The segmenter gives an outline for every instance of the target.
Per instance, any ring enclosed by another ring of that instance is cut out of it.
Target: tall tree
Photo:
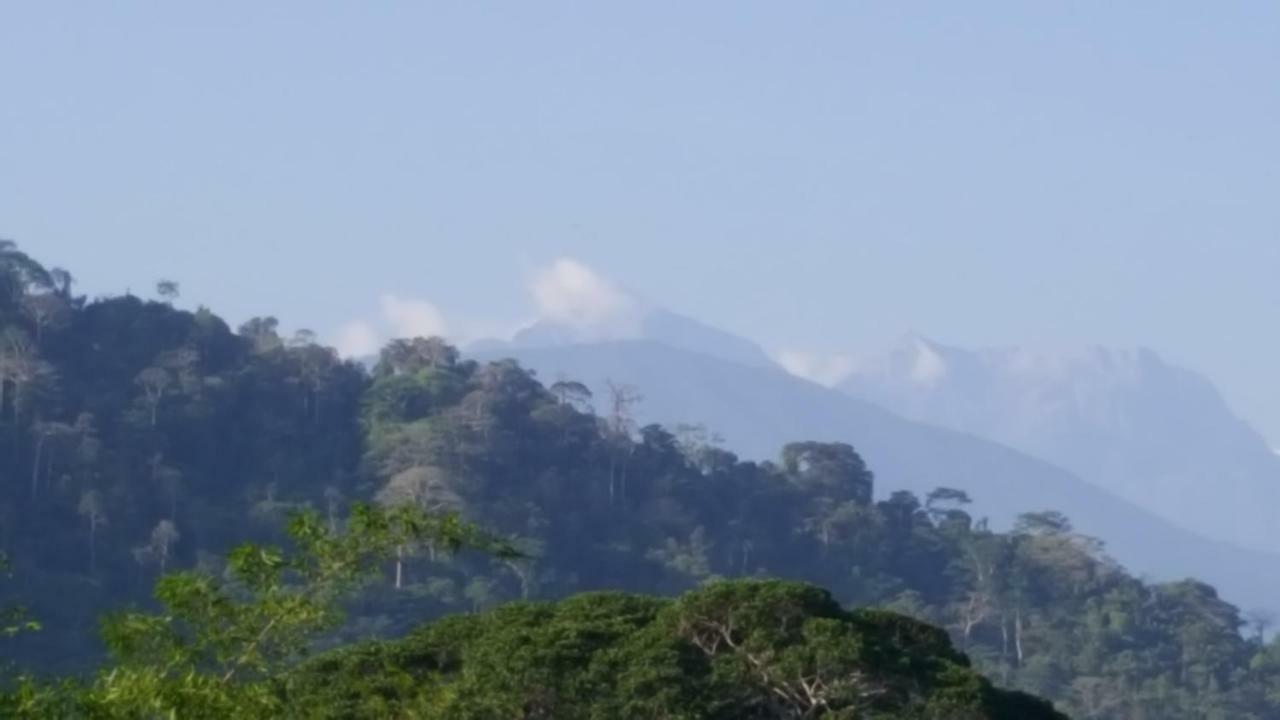
[[[77,509],[79,515],[85,519],[88,532],[89,548],[89,574],[96,574],[97,562],[97,533],[100,528],[106,525],[108,519],[104,509],[101,495],[95,490],[86,490],[81,495]]]
[[[170,370],[157,366],[152,366],[142,370],[136,377],[136,383],[142,391],[144,400],[148,411],[149,423],[152,428],[157,427],[159,409],[165,396],[174,383],[174,379]]]
[[[554,395],[559,403],[571,406],[582,412],[590,411],[593,394],[587,386],[580,382],[569,380],[560,380],[555,382],[549,387],[549,391]]]
[[[620,493],[625,499],[628,465],[635,448],[633,437],[638,425],[634,417],[634,408],[643,400],[643,396],[635,386],[617,383],[610,379],[605,381],[608,392],[608,415],[605,422],[606,438],[611,447],[608,483],[608,494],[610,505],[615,503],[616,495]]]
[[[25,295],[32,290],[48,288],[51,283],[48,271],[38,262],[17,248],[17,244],[10,240],[0,239],[0,305],[12,308],[17,307]]]
[[[238,334],[250,340],[256,353],[263,354],[273,352],[283,347],[284,343],[279,334],[279,322],[277,318],[269,316],[252,318],[241,325],[238,330]]]
[[[56,292],[45,292],[25,296],[22,301],[22,307],[34,330],[35,345],[40,345],[49,329],[65,323],[70,311],[69,301]]]
[[[151,531],[148,542],[134,549],[134,557],[141,564],[155,563],[162,574],[166,571],[173,552],[173,547],[182,538],[174,522],[168,519],[164,519],[159,521]]]
[[[375,373],[380,376],[409,374],[430,368],[440,369],[453,367],[459,360],[458,351],[439,337],[425,338],[418,337],[409,339],[394,339],[382,349]]]
[[[375,497],[378,503],[386,508],[408,507],[420,512],[437,513],[455,512],[462,507],[461,497],[450,488],[446,475],[440,468],[426,466],[415,466],[395,474]],[[394,587],[398,590],[403,588],[403,568],[406,558],[414,549],[412,545],[404,544],[396,546]],[[434,557],[435,547],[428,545],[430,552]]]
[[[7,406],[11,417],[15,418],[33,406],[39,387],[52,381],[54,374],[52,367],[40,357],[36,347],[27,333],[21,328],[11,325],[0,330],[0,411]]]

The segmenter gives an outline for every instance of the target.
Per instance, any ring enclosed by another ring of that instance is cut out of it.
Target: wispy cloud
[[[584,340],[614,339],[637,336],[643,312],[642,304],[601,274],[579,260],[563,257],[537,270],[528,277],[527,288],[532,299],[537,319],[565,327]],[[446,315],[438,306],[428,300],[385,293],[379,297],[377,318],[352,321],[341,327],[332,337],[331,342],[343,357],[366,356],[377,352],[385,341],[395,338],[440,336],[458,344],[485,338],[509,339],[528,324],[486,322]]]
[[[341,326],[331,342],[341,357],[354,358],[367,356],[377,353],[381,346],[382,340],[379,331],[369,323],[361,321],[354,321]]]
[[[785,349],[774,353],[774,359],[779,365],[792,374],[828,387],[834,386],[849,377],[855,369],[855,362],[851,356],[839,354],[823,354],[791,349]]]
[[[400,338],[449,336],[449,327],[442,312],[433,304],[425,300],[399,297],[392,294],[383,294],[380,299],[382,318],[393,337]]]
[[[641,311],[640,302],[585,264],[572,258],[560,258],[535,273],[529,282],[529,289],[542,319],[567,326],[585,334],[596,335],[627,336],[637,332]]]
[[[429,337],[438,336],[452,339],[450,326],[441,310],[431,302],[421,299],[401,297],[390,293],[380,295],[378,317],[374,320],[355,320],[344,325],[333,335],[331,342],[341,356],[350,358],[367,356],[377,353],[386,341],[396,338]]]

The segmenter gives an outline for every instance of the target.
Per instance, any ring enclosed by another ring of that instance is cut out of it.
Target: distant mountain
[[[584,344],[608,340],[646,340],[672,347],[754,367],[774,367],[773,361],[761,347],[750,341],[665,309],[655,308],[638,311],[636,317],[606,328],[597,327],[583,328],[541,319],[515,334],[511,341],[482,340],[472,344],[468,349],[474,353],[494,354],[510,349],[542,348]]]
[[[876,403],[903,416],[988,438],[1051,462],[1180,525],[1214,538],[1271,551],[1280,551],[1280,458],[1249,425],[1234,415],[1207,378],[1167,363],[1150,350],[1125,351],[1095,348],[1069,352],[1041,352],[1022,349],[963,350],[911,336],[884,355],[859,362],[839,388],[852,396]]]
[[[480,354],[480,358],[513,357],[548,382],[564,376],[585,383],[603,400],[606,380],[635,386],[645,397],[637,409],[640,422],[702,423],[722,436],[725,447],[747,458],[772,459],[784,443],[796,440],[845,441],[854,445],[877,474],[877,495],[884,496],[897,488],[924,493],[937,486],[962,487],[974,497],[977,514],[988,516],[996,526],[1007,526],[1017,513],[1055,509],[1068,515],[1079,530],[1105,540],[1112,555],[1131,569],[1163,580],[1194,576],[1215,583],[1225,597],[1245,607],[1280,607],[1280,557],[1205,539],[1042,460],[979,437],[905,419],[874,405],[766,367],[753,367],[651,341],[617,341],[604,343],[504,349]]]

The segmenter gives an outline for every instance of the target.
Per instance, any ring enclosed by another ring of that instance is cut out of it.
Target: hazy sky
[[[185,304],[207,303],[234,320],[268,312],[331,337],[352,320],[443,324],[461,336],[502,331],[536,313],[529,286],[539,269],[561,257],[576,259],[637,294],[782,350],[823,353],[873,348],[910,329],[956,344],[1141,344],[1213,376],[1239,411],[1280,440],[1280,2],[645,2],[641,3],[45,2],[0,4],[0,231],[49,263],[70,266],[89,292],[145,291],[161,276],[181,281]]]

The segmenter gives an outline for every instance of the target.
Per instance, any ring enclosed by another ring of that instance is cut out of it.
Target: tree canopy
[[[876,610],[845,611],[828,592],[804,584],[763,580],[718,581],[671,600],[617,593],[584,593],[556,603],[514,603],[480,615],[457,616],[418,628],[401,640],[363,644],[326,654],[299,667],[282,684],[293,712],[312,718],[445,717],[463,719],[500,718],[692,718],[707,719],[896,718],[1056,720],[1063,717],[1047,703],[1019,693],[998,690],[974,671],[942,631],[894,613]]]

